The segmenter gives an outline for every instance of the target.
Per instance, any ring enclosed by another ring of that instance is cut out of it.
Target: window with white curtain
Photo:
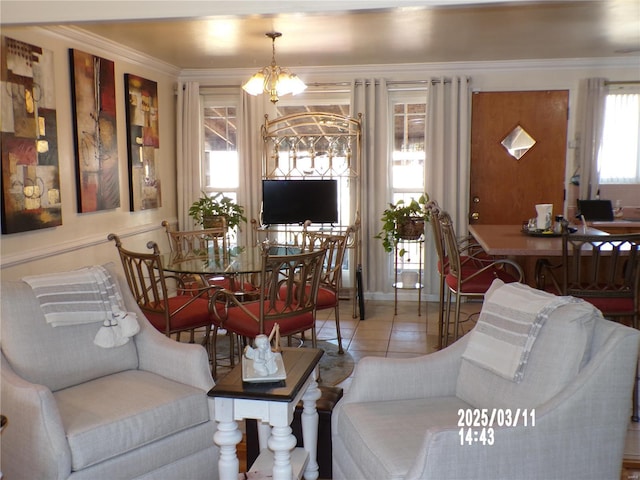
[[[237,201],[240,181],[240,167],[237,142],[238,135],[237,128],[238,124],[237,113],[238,109],[234,99],[227,99],[223,96],[208,95],[203,97],[203,137],[202,190],[209,195],[213,195],[219,192]]]
[[[599,183],[604,184],[640,184],[640,87],[624,86],[608,93],[606,97],[605,110],[605,116],[602,141],[598,156]]]
[[[390,161],[391,193],[392,202],[396,202],[402,199],[407,203],[413,199],[418,200],[425,190],[425,151],[426,129],[426,95],[424,91],[399,91],[390,93],[392,105],[391,111],[393,116],[393,149]],[[399,261],[398,267],[403,271],[420,269],[419,245],[415,243],[410,243],[404,246],[407,252]]]

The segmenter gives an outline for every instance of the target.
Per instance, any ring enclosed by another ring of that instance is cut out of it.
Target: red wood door
[[[480,92],[473,95],[472,106],[470,208],[470,223],[495,224],[520,224],[523,220],[536,216],[535,203],[553,203],[553,214],[562,214],[565,195],[564,186],[566,155],[568,107],[568,91],[524,91],[520,92]],[[520,159],[514,158],[500,142],[518,126],[522,127],[536,142]]]

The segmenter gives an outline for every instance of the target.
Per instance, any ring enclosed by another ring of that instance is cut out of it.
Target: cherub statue
[[[246,358],[253,360],[253,365],[255,372],[262,376],[272,375],[277,372],[278,368],[277,367],[275,354],[271,349],[269,338],[263,334],[256,336],[254,343],[256,347],[246,346],[244,354]]]

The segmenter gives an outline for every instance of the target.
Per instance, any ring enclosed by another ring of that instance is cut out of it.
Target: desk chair
[[[342,340],[340,328],[339,303],[340,291],[342,284],[342,272],[345,254],[349,242],[356,230],[355,226],[350,226],[342,233],[332,233],[320,231],[312,231],[308,229],[309,224],[305,223],[303,238],[303,249],[309,251],[325,249],[326,253],[318,294],[316,310],[333,309],[337,334],[338,353],[343,354]]]
[[[263,250],[262,265],[258,286],[260,294],[257,301],[241,302],[234,293],[225,289],[216,290],[209,301],[209,307],[214,319],[214,336],[220,327],[245,339],[253,339],[260,334],[270,334],[275,324],[279,324],[280,334],[287,337],[308,330],[312,331],[312,347],[316,347],[317,343],[315,325],[317,297],[325,251],[324,249],[296,254],[286,255],[270,255],[270,249],[267,245]],[[242,355],[243,342],[238,341],[238,355]]]
[[[491,259],[482,262],[481,266],[475,265],[469,268],[469,262],[463,263],[460,246],[458,242],[450,215],[446,212],[441,212],[439,216],[445,248],[447,255],[449,269],[445,276],[446,290],[446,312],[444,333],[443,334],[445,347],[448,343],[451,312],[452,294],[456,297],[454,320],[454,342],[458,337],[461,298],[482,298],[497,277],[507,283],[524,281],[524,274],[522,269],[516,262],[506,259]]]
[[[180,276],[164,274],[159,248],[155,242],[147,242],[147,248],[151,249],[152,253],[141,253],[128,250],[123,247],[120,239],[115,233],[108,234],[108,240],[113,240],[120,256],[128,286],[136,302],[146,317],[154,327],[169,337],[182,332],[189,332],[193,342],[193,330],[200,328],[205,328],[204,346],[209,344],[212,320],[209,310],[209,298],[212,287],[196,288],[186,285]]]

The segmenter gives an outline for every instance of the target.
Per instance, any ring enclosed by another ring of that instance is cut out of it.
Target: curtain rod
[[[429,80],[421,80],[387,81],[387,85],[406,85],[419,84],[423,85],[430,84],[432,85],[442,83],[443,80],[439,79],[433,79]],[[318,87],[322,87],[327,86],[331,87],[335,86],[338,87],[351,86],[353,82],[347,81],[343,82],[318,82],[308,83],[307,86]],[[202,84],[201,87],[206,88],[237,88],[241,85],[210,85]],[[358,79],[355,83],[358,85],[364,84],[370,84],[371,82],[367,80],[363,81]],[[443,83],[451,83],[451,79],[445,78]],[[613,81],[608,83],[614,83]]]
[[[640,80],[633,80],[629,81],[605,81],[604,84],[608,86],[609,85],[635,85],[640,84]]]

